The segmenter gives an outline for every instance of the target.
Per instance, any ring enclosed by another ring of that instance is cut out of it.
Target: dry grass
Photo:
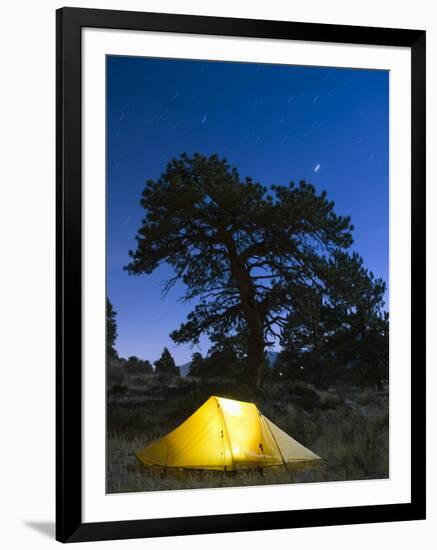
[[[285,431],[323,458],[323,465],[300,471],[292,471],[281,468],[228,472],[146,469],[133,454],[153,440],[166,434],[191,414],[211,393],[242,399],[250,399],[244,388],[234,392],[221,388],[203,387],[190,380],[158,386],[153,376],[143,379],[126,375],[120,388],[108,392],[107,493],[124,492],[277,484],[290,483],[388,478],[388,393],[367,390],[331,388],[323,392],[307,386],[296,387],[268,386],[261,395],[252,397],[262,412]]]
[[[112,493],[126,492],[183,489],[260,485],[267,484],[280,484],[293,482],[295,475],[299,475],[301,472],[295,474],[282,468],[272,468],[261,470],[250,470],[234,472],[187,470],[145,468],[134,456],[134,452],[143,446],[141,440],[137,439],[131,441],[110,437],[108,441],[108,479],[107,492]]]

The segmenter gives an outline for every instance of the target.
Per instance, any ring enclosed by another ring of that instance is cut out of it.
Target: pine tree
[[[107,336],[106,340],[107,350],[107,356],[113,358],[118,358],[118,354],[115,348],[115,343],[117,336],[116,312],[113,307],[109,299],[107,297],[106,304],[106,322]]]
[[[180,375],[180,371],[167,347],[165,347],[160,358],[154,362],[155,370],[155,374],[170,374],[178,376]]]
[[[199,300],[198,304],[181,326],[170,335],[176,343],[198,343],[201,335],[240,334],[246,348],[245,373],[247,382],[254,387],[259,386],[265,361],[265,349],[280,336],[297,299],[294,290],[318,288],[324,292],[333,268],[327,269],[335,250],[346,250],[352,242],[350,217],[338,216],[334,211],[334,203],[328,200],[324,191],[319,196],[312,185],[305,182],[267,188],[249,178],[241,179],[236,169],[215,155],[208,157],[197,154],[191,157],[185,154],[170,162],[159,180],[148,180],[140,202],[146,214],[137,235],[137,249],[130,252],[131,261],[127,268],[130,274],[150,274],[164,262],[173,267],[174,275],[166,284],[164,294],[180,279],[185,285],[184,301]]]

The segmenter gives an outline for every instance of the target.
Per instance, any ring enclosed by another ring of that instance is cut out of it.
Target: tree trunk
[[[235,244],[231,237],[223,231],[222,236],[229,255],[231,271],[233,277],[240,296],[242,312],[246,321],[249,333],[247,347],[247,354],[246,373],[248,384],[254,388],[258,388],[261,383],[262,370],[265,362],[264,353],[265,341],[264,343],[263,320],[256,299],[256,290],[248,270],[243,260],[239,255]]]
[[[253,325],[248,327],[250,331],[248,339],[247,359],[246,368],[246,374],[248,382],[251,387],[258,388],[261,383],[262,371],[265,363],[264,348],[264,340],[262,326],[257,320]]]

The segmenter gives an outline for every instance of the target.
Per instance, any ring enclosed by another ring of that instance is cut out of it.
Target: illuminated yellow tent
[[[212,396],[184,422],[169,434],[136,453],[137,458],[146,466],[222,470],[234,470],[244,468],[255,468],[293,464],[308,464],[320,460],[318,456],[292,438],[260,413],[255,404]]]

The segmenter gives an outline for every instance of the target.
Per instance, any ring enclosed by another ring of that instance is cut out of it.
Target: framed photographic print
[[[57,540],[67,542],[419,519],[425,518],[425,31],[66,8],[57,11]]]

